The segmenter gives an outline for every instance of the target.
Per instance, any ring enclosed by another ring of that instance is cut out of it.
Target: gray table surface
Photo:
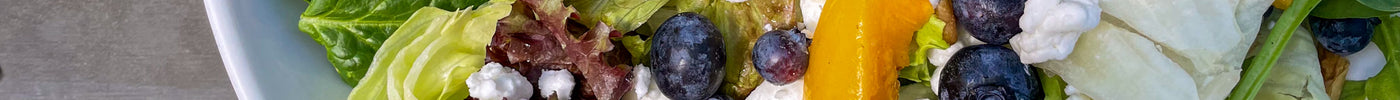
[[[223,100],[236,98],[220,59],[201,0],[0,0],[0,70],[4,70],[0,82],[0,100],[82,100],[86,99],[107,100]]]

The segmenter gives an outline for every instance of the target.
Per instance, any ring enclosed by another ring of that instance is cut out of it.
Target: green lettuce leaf
[[[672,8],[672,10],[679,12],[697,12],[709,6],[711,2],[716,0],[673,0],[666,4],[667,9],[668,8]]]
[[[633,60],[631,65],[637,65],[643,62],[647,62],[648,58],[647,53],[649,49],[649,41],[641,39],[640,36],[625,36],[620,38],[610,39],[616,41],[620,41],[621,45],[632,55]]]
[[[632,31],[648,21],[654,13],[670,0],[577,0],[566,3],[574,6],[581,17],[577,20],[581,23],[591,23],[602,22],[613,27],[616,31],[625,33]],[[597,27],[592,24],[584,24],[590,27]]]
[[[929,81],[933,75],[927,70],[938,67],[930,64],[927,58],[929,49],[946,49],[949,45],[943,39],[943,28],[945,27],[946,23],[934,17],[929,17],[929,19],[924,26],[916,32],[913,43],[909,44],[915,48],[910,48],[910,64],[899,71],[899,77],[916,82],[920,82]]]
[[[426,6],[431,6],[443,9],[462,9],[469,6],[480,5],[486,0],[400,0],[396,1],[388,0],[306,0],[310,5],[301,16],[298,22],[298,29],[307,34],[327,49],[327,58],[334,67],[344,82],[352,86],[356,86],[358,81],[363,77],[376,51],[383,42],[387,38],[415,11]]]
[[[1384,55],[1387,63],[1379,74],[1367,80],[1365,85],[1366,97],[1373,100],[1400,100],[1400,46],[1400,32],[1400,17],[1386,17],[1382,19],[1382,24],[1377,26],[1374,34],[1375,34],[1373,41],[1380,49]]]
[[[1400,0],[1357,0],[1355,1],[1359,2],[1364,5],[1373,9],[1383,11],[1389,11],[1391,12],[1400,11]]]
[[[1400,100],[1400,67],[1395,66],[1396,60],[1388,60],[1391,59],[1396,59],[1393,57],[1387,57],[1388,63],[1377,76],[1371,78],[1366,81],[1365,88],[1366,97],[1373,100]]]
[[[1044,100],[1066,100],[1069,96],[1064,91],[1067,83],[1064,82],[1061,77],[1053,73],[1053,72],[1042,69],[1036,69],[1039,73],[1038,77],[1040,78],[1040,82],[1042,87],[1041,91],[1042,90],[1045,96]]]
[[[900,90],[898,90],[899,94],[898,96],[898,100],[921,100],[919,99],[928,100],[937,100],[938,98],[935,93],[929,85],[932,84],[929,82],[921,82],[900,86]]]
[[[1385,0],[1322,0],[1316,7],[1310,15],[1322,18],[1336,19],[1345,18],[1359,18],[1382,17],[1397,13],[1397,12],[1393,10],[1389,11],[1384,11],[1380,9],[1374,9],[1367,6],[1372,5],[1386,5],[1384,4],[1368,4],[1360,1],[1372,2],[1381,1],[1387,1]],[[1388,0],[1392,3],[1397,3],[1396,0]],[[1388,4],[1393,7],[1398,4]],[[1400,10],[1400,8],[1391,8],[1396,10]]]
[[[933,69],[938,67],[930,64],[922,64],[920,65],[913,65],[907,66],[899,70],[899,76],[897,77],[901,78],[915,82],[926,82],[931,81],[933,72],[929,71]],[[912,56],[911,56],[911,58],[916,58]]]
[[[698,12],[702,8],[708,7],[710,0],[670,0],[652,15],[641,27],[635,30],[638,33],[642,35],[651,35],[664,21],[673,16],[682,12]]]
[[[1339,97],[1340,100],[1366,100],[1365,89],[1366,81],[1344,81],[1343,85],[1342,90]]]
[[[349,100],[462,100],[468,98],[469,94],[464,81],[485,63],[486,55],[486,46],[491,40],[497,26],[497,21],[508,15],[511,11],[513,0],[491,0],[475,10],[462,10],[454,12],[430,7],[425,7],[414,12],[408,20],[385,41],[383,47],[376,53],[367,75],[350,93]]]

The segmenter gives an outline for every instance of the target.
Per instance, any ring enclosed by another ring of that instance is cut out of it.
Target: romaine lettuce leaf
[[[367,75],[350,93],[349,100],[460,100],[468,98],[469,94],[464,81],[485,63],[486,55],[486,45],[490,43],[498,21],[510,13],[514,0],[492,0],[472,10],[460,10],[455,12],[429,7],[425,7],[414,12],[394,34],[385,41],[383,47],[376,53]]]
[[[367,70],[373,56],[384,40],[390,36],[414,11],[427,6],[432,6],[437,8],[453,10],[481,4],[486,0],[400,0],[396,1],[390,0],[306,0],[310,4],[298,22],[298,29],[307,34],[327,49],[327,58],[334,67],[344,82],[352,86],[356,86],[358,81],[363,77]]]

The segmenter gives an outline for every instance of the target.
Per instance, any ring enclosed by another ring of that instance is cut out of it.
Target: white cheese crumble
[[[800,0],[799,4],[802,16],[802,25],[806,27],[801,30],[802,32],[806,34],[808,38],[812,38],[816,28],[823,8],[826,0]]]
[[[1058,60],[1066,58],[1071,53],[1078,38],[1081,34],[1090,30],[1097,26],[1101,9],[1097,6],[1098,0],[1027,0],[1024,9],[1025,14],[1020,17],[1019,27],[1024,31],[1010,39],[1010,44],[1014,50],[1020,57],[1022,63],[1027,64],[1037,63],[1052,60]]]
[[[944,49],[931,49],[927,51],[928,59],[930,64],[932,64],[936,66],[945,66],[945,65],[950,58],[959,50],[964,47],[966,42],[957,42]]]
[[[1383,55],[1384,55],[1378,48],[1376,44],[1372,43],[1368,43],[1368,45],[1360,51],[1350,55],[1344,57],[1350,62],[1348,69],[1346,80],[1357,81],[1366,80],[1379,74],[1385,64],[1387,64],[1386,59]]]
[[[664,96],[655,81],[653,81],[652,74],[649,67],[638,65],[633,69],[634,78],[632,79],[633,89],[630,93],[624,94],[623,100],[670,100],[668,97]]]
[[[800,100],[804,99],[804,79],[799,79],[791,83],[784,85],[779,85],[766,81],[762,82],[759,86],[754,89],[745,100]]]
[[[929,63],[935,66],[937,66],[931,75],[930,85],[929,85],[932,90],[936,93],[938,92],[939,82],[941,75],[942,70],[947,67],[944,67],[954,54],[959,50],[964,47],[964,43],[970,43],[968,42],[957,42],[944,49],[931,49],[927,51]],[[966,40],[976,40],[974,39],[963,39]]]
[[[551,71],[547,70],[542,72],[538,81],[539,83],[540,96],[547,98],[553,98],[550,100],[567,100],[571,99],[569,97],[576,84],[573,79],[572,74],[566,69],[564,70],[557,70]]]
[[[503,66],[497,63],[488,63],[482,67],[479,71],[472,74],[467,79],[466,83],[470,93],[470,97],[472,97],[484,100],[500,100],[504,99],[517,100],[524,100],[529,99],[531,95],[533,95],[532,85],[524,77],[514,70]]]

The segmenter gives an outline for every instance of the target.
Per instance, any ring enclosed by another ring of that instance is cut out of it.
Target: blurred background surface
[[[0,67],[3,71],[3,76],[0,80],[0,100],[165,100],[224,100],[236,98],[220,59],[201,0],[0,0]]]

